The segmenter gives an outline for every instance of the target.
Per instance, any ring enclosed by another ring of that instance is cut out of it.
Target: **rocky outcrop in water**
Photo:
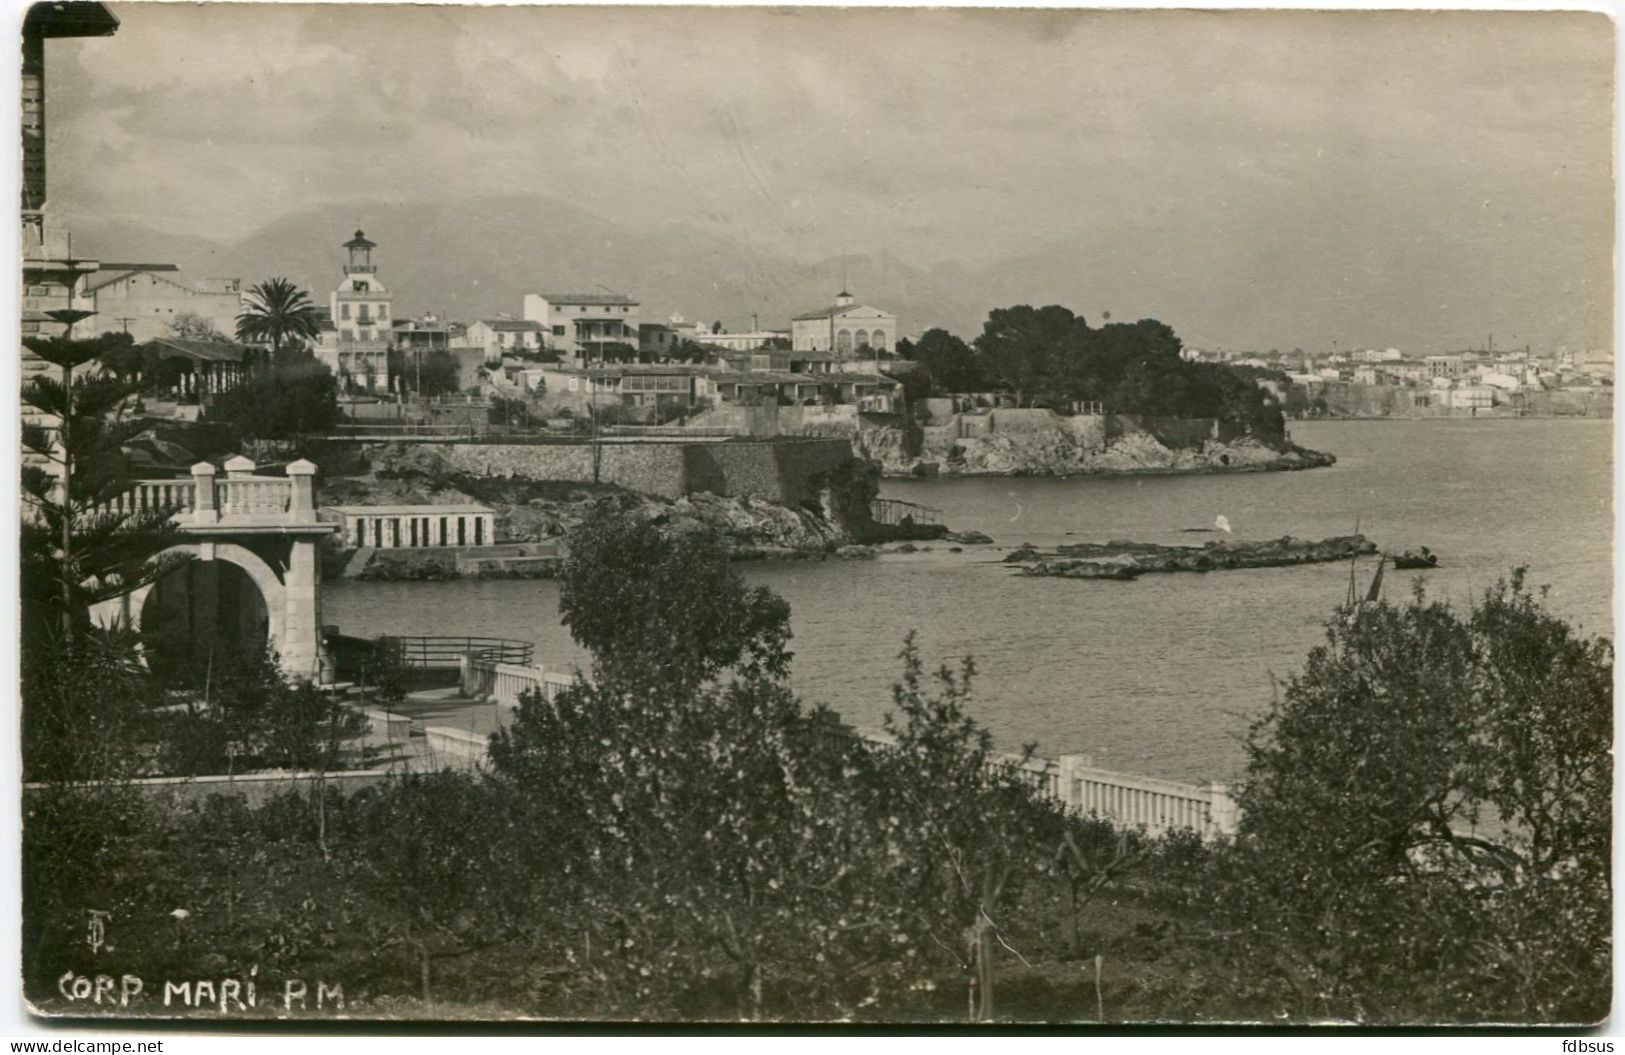
[[[1334,464],[1335,456],[1302,448],[1284,440],[1275,446],[1250,436],[1227,438],[1204,433],[1205,422],[1165,422],[1164,426],[1186,425],[1190,428],[1151,427],[1125,416],[1069,418],[1042,411],[998,412],[980,416],[974,434],[965,436],[966,429],[893,426],[861,429],[852,436],[855,454],[879,463],[885,476],[905,477],[1008,475],[1047,476],[1272,471],[1306,469]],[[1001,425],[1001,414],[1012,420],[1012,427]]]
[[[1129,580],[1146,573],[1201,572],[1251,568],[1276,567],[1346,560],[1377,553],[1375,544],[1360,534],[1316,541],[1284,537],[1273,540],[1249,541],[1215,541],[1199,547],[1118,541],[1101,544],[1067,544],[1047,553],[1026,545],[1008,555],[1004,562],[1018,565],[1023,575],[1048,577]]]

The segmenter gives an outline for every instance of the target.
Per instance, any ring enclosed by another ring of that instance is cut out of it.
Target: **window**
[[[566,327],[563,325],[554,325],[552,328],[552,333],[556,336],[565,336],[566,332]]]
[[[341,319],[347,320],[351,318],[350,311],[350,306],[348,302],[341,305]]]
[[[365,292],[367,289],[367,284],[363,281],[357,280],[352,282],[352,291],[357,292]]]

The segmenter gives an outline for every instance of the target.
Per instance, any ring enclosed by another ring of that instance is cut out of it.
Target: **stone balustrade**
[[[182,527],[270,526],[281,523],[314,524],[318,522],[314,501],[314,464],[302,460],[286,465],[286,476],[255,476],[255,462],[240,456],[225,462],[223,478],[213,464],[202,461],[192,467],[190,479],[136,480],[129,489],[98,508],[120,513],[168,508],[175,510],[175,521]]]
[[[517,708],[520,695],[526,691],[540,690],[544,698],[550,701],[561,691],[575,682],[575,676],[546,670],[543,666],[505,663],[484,659],[473,653],[463,655],[460,667],[460,680],[462,695],[472,697],[485,697],[506,708]]]

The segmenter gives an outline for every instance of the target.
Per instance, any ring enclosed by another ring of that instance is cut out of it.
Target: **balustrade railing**
[[[190,511],[195,505],[195,483],[192,478],[184,479],[146,480],[135,481],[129,489],[101,505],[98,509],[122,514],[166,510]]]
[[[292,498],[292,480],[284,477],[231,477],[215,482],[216,507],[222,517],[269,517],[281,516],[290,510]]]
[[[206,527],[214,524],[249,521],[252,527],[264,522],[317,523],[313,500],[313,478],[317,467],[306,461],[295,461],[286,467],[287,476],[254,476],[254,462],[240,456],[227,462],[223,478],[214,465],[205,462],[194,465],[189,478],[134,480],[126,491],[97,506],[97,510],[123,513],[170,509],[181,526]]]
[[[485,697],[502,706],[517,708],[521,694],[539,689],[545,699],[550,701],[576,681],[574,676],[547,670],[543,667],[528,665],[528,654],[524,663],[506,663],[467,652],[462,658],[460,681],[462,695],[470,697]]]

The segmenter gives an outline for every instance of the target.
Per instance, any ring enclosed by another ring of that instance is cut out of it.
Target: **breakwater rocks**
[[[1068,544],[1046,553],[1026,544],[1008,554],[1003,561],[1018,567],[1023,575],[1062,578],[1130,580],[1147,573],[1202,572],[1251,568],[1275,567],[1346,560],[1378,552],[1374,543],[1359,534],[1316,541],[1284,537],[1275,540],[1210,542],[1203,546],[1168,546],[1159,544],[1118,541],[1101,544]]]
[[[853,436],[854,452],[881,464],[883,475],[904,477],[1016,475],[1039,476],[1287,471],[1332,465],[1334,455],[1302,448],[1284,439],[1270,444],[1209,419],[1148,419],[1122,415],[1064,416],[1041,410],[1004,411],[956,416],[952,425],[916,427],[891,426],[862,429]]]

